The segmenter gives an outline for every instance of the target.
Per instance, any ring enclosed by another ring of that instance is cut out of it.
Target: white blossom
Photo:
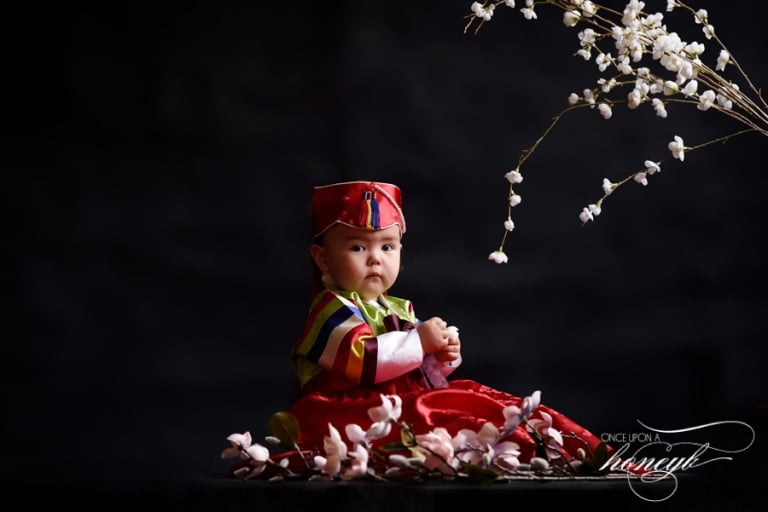
[[[626,26],[631,25],[636,18],[638,14],[642,11],[645,6],[644,2],[636,0],[630,0],[626,5],[623,12],[623,16],[621,20],[622,24]]]
[[[697,109],[703,111],[709,110],[716,100],[716,95],[714,91],[710,89],[711,90],[707,90],[700,94],[699,98],[699,102],[697,105]]]
[[[693,67],[693,62],[689,60],[685,59],[680,59],[676,76],[676,83],[681,84],[688,80],[692,79],[696,74]]]
[[[507,263],[508,259],[507,255],[501,250],[497,250],[489,254],[488,259],[498,264]]]
[[[723,71],[730,60],[730,55],[728,51],[724,49],[722,49],[719,54],[716,65],[715,69],[718,71]]]
[[[512,184],[517,184],[522,182],[523,181],[523,177],[521,173],[520,173],[518,169],[515,169],[505,174],[505,178]]]
[[[244,450],[251,446],[252,442],[251,432],[247,431],[243,434],[237,433],[230,434],[226,439],[230,442],[230,446],[222,451],[220,457],[224,459],[235,457],[247,458],[247,455],[244,454],[242,450]]]
[[[591,28],[586,28],[582,30],[577,34],[579,40],[582,47],[587,47],[593,45],[596,41],[596,35],[595,31]]]
[[[720,89],[720,92],[717,94],[716,99],[717,103],[722,107],[727,110],[731,110],[733,106],[733,102],[730,98],[731,92],[725,87]],[[739,88],[737,84],[731,83],[730,86],[735,91],[733,92],[738,92]]]
[[[689,97],[695,95],[697,91],[698,86],[698,82],[695,80],[690,80],[686,84],[681,91],[685,97]]]
[[[664,84],[663,94],[667,96],[673,95],[679,92],[679,87],[677,83],[668,79]]]
[[[684,47],[685,51],[691,59],[696,59],[705,51],[705,47],[702,43],[696,42],[691,42]]]
[[[485,21],[490,21],[493,15],[494,8],[494,4],[491,4],[487,7],[483,6],[483,4],[479,2],[473,2],[471,5],[471,9],[475,16]]]
[[[660,172],[660,165],[656,162],[649,160],[644,160],[644,165],[646,169],[647,174],[652,175],[657,172]]]
[[[615,78],[611,78],[607,80],[601,77],[597,82],[601,87],[601,89],[604,93],[608,93],[616,86],[617,82]]]
[[[657,116],[663,118],[667,118],[667,113],[666,108],[664,103],[661,99],[657,98],[652,98],[652,104]]]
[[[611,108],[608,104],[604,103],[601,103],[598,105],[598,109],[603,118],[607,120],[611,118],[612,116],[612,112]]]
[[[345,433],[350,442],[354,444],[359,444],[367,442],[366,435],[366,431],[360,426],[356,424],[348,424],[345,428]]]
[[[537,19],[537,15],[533,8],[534,7],[526,7],[519,10],[521,11],[521,12],[527,20],[530,20]]]
[[[581,13],[577,10],[568,10],[564,12],[563,19],[563,23],[568,27],[572,27],[577,24],[581,17]]]
[[[616,64],[616,66],[619,72],[625,75],[630,75],[634,72],[630,62],[629,58],[625,55],[618,58]]]
[[[628,94],[627,101],[628,108],[635,109],[644,101],[645,97],[639,89],[635,88]]]
[[[595,63],[597,64],[598,68],[601,72],[605,71],[611,63],[612,59],[610,53],[606,54],[601,52],[595,59]]]
[[[649,93],[654,94],[658,94],[663,93],[664,80],[660,78],[659,78],[650,83],[649,86]]]
[[[510,217],[508,217],[506,221],[504,223],[504,227],[506,231],[513,231],[515,227],[514,223]]]
[[[366,475],[368,470],[369,452],[363,445],[357,445],[351,452],[350,450],[349,455],[351,459],[351,464],[342,475],[342,480],[350,480],[361,477]]]
[[[684,151],[685,149],[683,140],[679,135],[675,135],[673,140],[668,144],[668,148],[672,153],[673,157],[680,160],[681,162],[684,161],[685,154]]]
[[[700,9],[698,10],[697,10],[694,16],[694,22],[697,24],[706,24],[708,20],[708,11],[705,9]]]

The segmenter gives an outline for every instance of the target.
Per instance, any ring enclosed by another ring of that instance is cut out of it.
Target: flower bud
[[[546,459],[539,457],[533,457],[530,462],[531,469],[538,471],[545,471],[549,469],[549,463]]]

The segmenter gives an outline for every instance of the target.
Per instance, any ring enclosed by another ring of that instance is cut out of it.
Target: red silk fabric
[[[448,387],[439,389],[425,389],[419,370],[376,387],[347,389],[329,393],[315,390],[310,381],[303,395],[294,404],[289,411],[298,419],[301,432],[299,445],[304,449],[322,449],[324,436],[329,435],[329,422],[344,436],[344,429],[347,424],[356,424],[366,429],[373,423],[367,413],[369,408],[381,405],[381,394],[398,394],[403,402],[401,420],[411,425],[415,434],[425,434],[437,427],[445,427],[453,437],[460,429],[470,429],[476,432],[489,420],[501,431],[504,423],[503,410],[508,405],[521,405],[522,398],[487,386],[471,380],[449,380]],[[600,439],[589,431],[561,413],[541,403],[531,417],[538,417],[537,411],[545,411],[551,415],[553,428],[562,432],[566,454],[574,457],[576,449],[583,448],[589,453],[600,443]],[[536,443],[521,424],[506,440],[513,441],[520,445],[520,462],[528,462],[536,453]],[[373,442],[374,446],[400,441],[400,430],[394,426],[388,438]],[[584,442],[568,437],[572,433],[581,438]],[[327,382],[317,384],[326,389]]]

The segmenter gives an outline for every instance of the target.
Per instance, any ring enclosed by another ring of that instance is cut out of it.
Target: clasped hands
[[[450,363],[459,359],[461,353],[460,349],[461,345],[457,327],[448,325],[444,320],[439,317],[433,317],[419,323],[417,327],[417,331],[421,340],[422,347],[425,354],[434,354],[436,359],[442,363]]]

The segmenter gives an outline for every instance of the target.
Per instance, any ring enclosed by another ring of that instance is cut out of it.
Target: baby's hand
[[[424,353],[427,354],[435,353],[444,350],[448,346],[451,333],[445,321],[438,317],[433,317],[420,323],[417,327],[417,331],[419,335]]]
[[[442,363],[449,363],[458,360],[460,357],[460,347],[461,345],[457,327],[453,326],[447,326],[445,330],[447,338],[447,344],[443,349],[435,353],[435,358]]]

